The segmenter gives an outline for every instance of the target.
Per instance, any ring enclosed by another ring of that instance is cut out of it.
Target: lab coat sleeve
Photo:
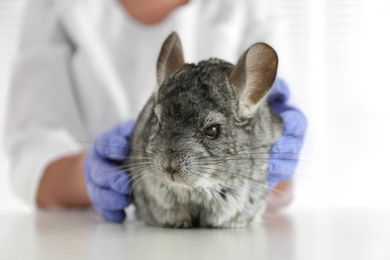
[[[37,0],[28,2],[25,11],[19,46],[14,66],[9,95],[5,134],[5,152],[9,159],[10,165],[10,180],[14,193],[25,202],[32,206],[36,206],[36,195],[43,172],[50,163],[62,157],[83,151],[84,128],[82,122],[82,114],[77,103],[76,90],[72,83],[72,78],[70,70],[72,59],[75,48],[60,21],[60,10],[54,0]]]

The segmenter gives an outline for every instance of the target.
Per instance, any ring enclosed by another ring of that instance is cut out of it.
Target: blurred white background
[[[292,55],[293,66],[287,79],[293,90],[293,104],[302,109],[309,119],[309,130],[295,179],[295,199],[292,207],[367,207],[390,206],[390,171],[387,167],[390,143],[390,110],[387,106],[390,96],[389,72],[390,52],[390,0],[279,0],[283,17],[287,25],[288,41],[287,46]],[[9,75],[17,40],[17,30],[24,0],[0,0],[0,127],[2,130]],[[21,206],[12,196],[7,183],[6,164],[4,157],[0,154],[0,210],[17,208]]]

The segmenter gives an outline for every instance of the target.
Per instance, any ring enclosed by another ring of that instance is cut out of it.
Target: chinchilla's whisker
[[[294,176],[310,177],[314,177],[313,176],[296,172],[282,171],[276,171],[265,169],[253,168],[249,168],[237,167],[234,169],[241,170],[245,170],[250,171],[255,170],[256,172],[273,173],[278,174],[282,174]],[[215,170],[230,174],[230,175],[234,175],[238,173],[235,173],[227,171],[225,167],[218,165],[213,164],[214,170]],[[284,167],[278,167],[281,169],[290,170]],[[201,166],[204,164],[199,164],[195,166]]]
[[[152,176],[151,181],[153,183],[157,183],[159,180],[160,179],[158,175],[156,174],[149,174],[149,176]],[[146,184],[148,182],[145,182],[145,186]]]
[[[98,178],[111,172],[113,172],[119,169],[123,170],[127,170],[124,168],[126,167],[122,165],[122,166],[115,167],[99,173],[100,174],[95,175],[97,174],[92,174],[91,177],[94,178]],[[116,171],[115,174],[117,173]]]
[[[113,187],[114,187],[120,183],[124,180],[131,177],[130,176],[128,173],[127,175],[123,176],[116,181],[112,186]],[[126,182],[126,186],[124,187],[126,187],[131,183],[127,182]]]
[[[251,177],[243,175],[238,175],[235,177],[242,178],[243,178],[249,181],[253,184],[251,185],[259,185],[267,189],[272,189],[272,187],[266,184],[260,180],[257,180]],[[283,196],[291,197],[291,195],[289,194],[276,189],[273,189],[274,191]],[[254,188],[250,186],[249,186],[253,191],[254,189]],[[221,176],[221,178],[224,178],[226,176]],[[219,175],[218,177],[220,177]]]
[[[196,193],[195,189],[194,189],[193,185],[189,184],[188,183],[188,187],[191,193],[196,194],[194,195],[198,196]]]
[[[126,157],[131,159],[132,158],[148,159],[151,159],[152,158],[152,154],[150,154],[143,152],[131,152],[131,153],[126,156]]]
[[[269,200],[268,196],[259,190],[254,188],[254,187],[249,186],[250,189],[257,193],[261,196],[272,205],[274,204]],[[238,192],[240,191],[235,187],[230,185],[228,186],[227,187],[227,188],[232,189]]]
[[[190,173],[199,177],[203,180],[204,180],[210,184],[215,184],[212,181],[212,180],[205,178],[203,174],[195,173],[196,172],[192,172]],[[215,176],[219,178],[220,177],[219,175],[215,175],[214,170],[215,169],[204,167],[200,167],[200,169],[210,171],[209,175]],[[224,179],[229,180],[230,180],[232,179],[226,178]],[[226,171],[226,173],[232,174],[230,173]],[[229,177],[228,175],[227,177]]]
[[[204,197],[204,194],[198,191],[199,190],[193,187],[192,190],[196,195],[197,196],[201,198]]]
[[[147,170],[150,168],[146,167],[144,168],[138,169],[137,171],[132,174],[131,175],[131,179],[130,179],[131,181],[144,178],[148,178],[150,175],[149,171]]]
[[[143,158],[149,158],[153,155],[145,152],[129,152],[131,153],[125,156],[131,158],[133,157],[138,158],[136,157]]]
[[[148,163],[138,163],[140,164],[133,165],[129,165],[129,167],[125,169],[128,171],[132,174],[133,174],[134,170],[138,170],[139,168],[146,167],[150,167],[151,169],[151,165]]]
[[[139,177],[138,179],[134,178],[133,180],[136,180],[134,181],[129,181],[129,185],[132,182],[131,188],[130,189],[130,193],[129,191],[130,195],[133,191],[134,187],[141,185],[142,185],[141,187],[141,191],[143,188],[142,186],[145,186],[145,182],[142,182],[143,179],[148,177],[145,175],[140,175],[142,176],[137,176]]]
[[[143,162],[152,162],[152,158],[141,157],[133,156],[135,157],[131,156],[128,156],[124,158],[127,159],[128,159],[132,161],[138,162],[142,161]]]
[[[199,152],[191,156],[195,159],[199,159],[203,157],[197,157],[204,154],[204,152],[202,151],[200,152]]]
[[[209,198],[213,198],[212,194],[211,193],[209,190],[210,189],[204,188],[203,190],[211,197]]]
[[[294,155],[308,157],[315,159],[318,159],[335,163],[339,163],[343,164],[343,162],[327,158],[315,155],[314,155],[303,153],[297,152],[299,153],[289,152],[269,152],[265,151],[263,152],[256,152],[240,153],[240,155],[245,155],[262,154],[283,155]]]
[[[135,166],[140,165],[147,165],[152,164],[152,162],[147,160],[133,160],[129,163],[130,162],[126,162],[126,166],[127,164],[129,168],[130,168],[135,165]]]
[[[313,164],[321,166],[332,170],[336,172],[340,172],[338,171],[340,170],[330,165],[326,164],[322,162],[315,161],[303,159],[297,158],[293,159],[285,158],[272,158],[272,160],[283,161],[296,161],[302,163]],[[264,158],[253,158],[256,159],[266,159]]]
[[[133,152],[137,152],[135,151],[139,152],[143,152],[142,153],[147,152],[147,150],[145,148],[136,146],[132,145],[134,146],[130,146],[130,151]]]
[[[255,170],[257,172],[266,172],[277,173],[289,175],[295,174],[295,173],[279,171],[275,171],[266,169],[252,168],[237,167],[234,169],[241,170],[246,170],[250,171]],[[215,169],[219,170],[222,168],[217,168]],[[221,165],[220,167],[222,167]],[[222,169],[224,169],[223,167]]]
[[[204,198],[206,196],[202,193],[196,188],[191,185],[189,185],[190,187],[191,193],[192,191],[195,195],[196,196],[200,198]]]
[[[251,190],[255,193],[259,194],[260,195],[267,200],[269,200],[268,196],[262,192],[256,187],[251,186],[254,184],[248,186],[250,190]],[[256,183],[257,186],[259,183]],[[268,189],[266,186],[265,189]]]
[[[259,144],[259,146],[271,144],[272,146],[273,144],[274,143],[281,140],[289,139],[302,136],[307,132],[303,132],[301,133],[294,134],[292,135],[288,135],[280,137],[277,138],[270,141]]]
[[[272,154],[289,154],[294,155],[292,154],[301,155],[305,155],[309,157],[313,157],[326,160],[326,158],[323,158],[318,156],[306,154],[298,153],[291,153],[287,152],[285,153],[281,152],[277,152],[265,151],[249,152],[250,151],[260,149],[263,147],[249,147],[251,148],[247,148],[240,150],[238,150],[233,154],[226,156],[225,157],[220,159],[221,160],[228,159],[234,157],[238,157],[242,155],[259,154],[263,154],[267,155]],[[296,144],[301,143],[299,142],[295,142],[297,143],[293,143],[275,144],[276,145]],[[205,156],[203,157],[198,157],[198,159],[207,159],[210,157]],[[249,151],[247,153],[243,153],[247,151]]]
[[[205,196],[201,191],[200,193],[199,188],[192,187],[194,186],[191,184],[191,181],[189,181],[190,184],[187,186],[190,188],[191,192],[193,192],[196,196],[200,197],[204,197]],[[208,180],[203,176],[195,174],[191,174],[191,176],[195,176],[193,175],[200,177],[202,180],[207,182]]]
[[[145,157],[149,157],[152,155],[148,153],[143,151],[130,151],[130,154],[127,156],[136,156],[134,155],[138,156]]]
[[[267,149],[267,150],[274,146],[284,145],[289,144],[289,145],[292,144],[296,145],[297,144],[303,144],[307,142],[301,141],[291,140],[291,142],[276,143],[268,142],[270,143],[265,143],[261,145],[252,146],[235,151],[238,153],[245,151],[249,151],[259,149]]]
[[[198,164],[211,163],[218,165],[225,163],[229,161],[234,161],[251,160],[255,160],[259,161],[260,160],[264,160],[264,162],[269,162],[270,160],[271,159],[275,161],[294,161],[313,164],[318,165],[325,167],[334,171],[338,171],[338,169],[328,164],[321,162],[313,160],[309,160],[301,158],[279,158],[259,157],[248,157],[238,156],[235,158],[227,158],[215,160],[213,159],[209,159],[201,160],[203,161]],[[290,155],[294,155],[294,153],[291,153],[292,154]],[[247,154],[245,155],[249,155],[251,154]],[[291,154],[287,153],[285,154]]]
[[[212,184],[212,181],[204,177],[203,175],[195,173],[191,171],[190,173],[193,175],[200,177],[200,179],[209,185],[212,186],[213,182]],[[204,191],[208,193],[211,198],[212,196],[212,195],[208,189],[207,188],[203,188]]]
[[[144,154],[144,153],[148,154],[149,152],[148,150],[142,147],[135,146],[133,145],[134,146],[130,146],[130,152],[136,152]]]
[[[285,136],[274,139],[270,141],[265,142],[255,146],[252,146],[245,148],[237,150],[236,153],[239,153],[243,151],[257,149],[266,147],[270,146],[269,147],[276,145],[281,145],[276,143],[278,141],[292,138],[300,136],[306,134],[304,133],[300,133],[300,134]],[[303,141],[301,142],[302,141],[296,142],[296,140],[293,144],[303,143]]]
[[[270,186],[266,184],[259,182],[253,179],[251,180],[254,181],[255,185],[259,185],[269,190],[271,190],[271,189],[277,193],[283,196],[285,196],[291,198],[291,195],[285,192],[275,189],[274,189]],[[248,176],[242,176],[246,178]]]
[[[152,161],[148,159],[134,159],[129,163],[130,162],[126,162],[126,165],[130,167],[133,165],[142,164],[152,164]]]
[[[241,176],[239,177],[249,178],[249,181],[254,182],[251,184],[255,185],[259,185],[263,187],[268,190],[272,190],[271,189],[280,195],[285,196],[291,198],[291,195],[285,192],[275,189],[270,186],[259,181],[254,179],[247,176]]]
[[[137,181],[141,178],[145,178],[147,174],[146,175],[140,174],[136,174],[138,175],[130,175],[130,178],[128,182],[130,185],[131,181],[133,183],[132,185],[133,187],[136,182]],[[139,168],[138,173],[140,173],[145,170],[147,169],[140,169]]]
[[[150,158],[153,154],[153,152],[145,151],[136,151],[130,150],[130,154],[129,152],[128,156],[133,156],[146,157]]]
[[[262,191],[255,187],[257,186],[255,185],[260,186],[266,188],[264,189],[268,189],[270,188],[268,185],[264,184],[259,180],[254,179],[246,176],[237,176],[249,179],[250,183],[249,188],[260,195],[262,197],[270,203],[273,204],[269,199]],[[241,191],[236,187],[231,184],[227,183],[223,184],[227,188],[235,191],[236,192],[230,195],[232,196],[227,196],[222,190],[221,188],[213,187],[214,191],[220,194],[222,194],[230,200],[232,197],[236,199],[237,194],[235,193],[240,193]],[[217,175],[217,177],[223,179],[230,180],[229,176],[223,176]],[[201,169],[213,171],[215,169],[204,167]],[[201,174],[193,173],[193,174],[198,176],[203,177]],[[284,194],[280,192],[282,195],[289,196],[289,194],[285,193]],[[227,206],[227,202],[223,201]]]
[[[337,163],[344,163],[339,161],[338,161],[323,157],[309,154],[301,153],[282,152],[278,152],[264,151],[263,152],[259,151],[255,153],[261,154],[294,154],[311,157],[329,161]],[[262,146],[252,146],[254,147],[249,147],[244,149],[238,150],[237,149],[236,153],[225,157],[226,158],[239,155],[240,154],[246,154],[241,152],[249,151],[247,154],[252,154],[255,152],[249,152],[255,150],[265,148]],[[273,146],[286,145],[294,145],[299,144],[316,143],[318,142],[314,142],[298,141],[300,142],[282,143],[277,143],[273,144]]]
[[[152,165],[151,165],[148,163],[141,163],[143,164],[133,165],[130,166],[126,169],[128,170],[130,174],[134,174],[136,170],[140,169],[141,167],[141,169],[145,167],[145,168],[149,168],[152,169]]]
[[[208,185],[212,185],[213,183],[209,180],[203,176],[192,173],[194,175],[196,175],[201,178],[201,180],[208,184]],[[208,188],[204,187],[201,188],[201,189],[206,192],[209,196],[211,198],[213,197],[211,193]],[[201,192],[200,194],[202,194]]]
[[[308,177],[313,178],[313,176],[309,174],[305,174],[298,172],[292,172],[288,171],[289,169],[285,167],[281,166],[278,167],[283,170],[288,170],[286,171],[277,171],[265,169],[249,168],[244,168],[240,167],[235,169],[243,170],[247,170],[249,171],[254,170],[258,172],[270,173],[279,174],[290,176],[292,177],[293,176]],[[317,176],[317,178],[320,178],[320,176]]]
[[[205,163],[211,162],[212,163],[217,162],[221,162],[221,163],[226,161],[225,159],[229,157],[221,158],[211,158],[207,156],[203,156],[205,157],[201,157],[197,158],[197,161],[202,164]]]
[[[144,185],[142,185],[140,190],[143,190],[147,182],[140,182],[144,179],[148,179],[149,178],[151,174],[149,173],[150,172],[145,170],[149,169],[147,167],[146,169],[142,169],[133,174],[132,177],[129,181],[130,182],[132,182],[132,187],[131,185],[130,193],[131,193],[135,186],[140,184],[140,183]],[[144,171],[146,171],[146,172],[143,174],[139,174]]]
[[[217,169],[218,171],[219,172],[215,172],[216,168],[215,169],[214,165],[200,165],[198,166],[200,170],[206,170],[210,171],[210,173],[217,177],[224,177],[226,178],[224,179],[229,179],[225,177],[231,177],[237,178],[237,177],[235,172],[232,172],[225,168],[221,168]],[[220,175],[217,174],[222,172],[229,174],[228,176]]]
[[[226,199],[220,200],[222,204],[223,207],[226,208],[228,207],[228,201],[231,202],[232,198],[232,196],[228,196],[224,191],[223,193],[223,188],[213,187],[213,189],[214,193],[215,193],[221,196],[221,195]]]
[[[130,172],[129,173],[132,175],[135,175],[139,169],[148,168],[152,169],[152,165],[148,163],[140,163],[136,165],[126,165],[128,166],[126,170]]]
[[[126,156],[131,158],[133,157],[136,158],[151,158],[152,154],[150,154],[143,152],[132,152]]]
[[[134,161],[130,163],[126,163],[125,165],[130,168],[134,166],[141,165],[150,165],[151,163],[150,161],[144,160],[134,160]]]
[[[292,159],[288,158],[272,158],[272,160],[283,161],[294,161],[319,165],[335,171],[338,171],[338,169],[336,168],[321,162],[314,161],[297,158]],[[224,158],[224,160],[214,162],[214,163],[219,164],[223,163],[227,161],[232,161],[251,160],[264,160],[264,162],[269,162],[270,158],[268,157],[250,157],[244,158],[246,157],[241,157],[237,156],[236,158]]]
[[[223,169],[222,168],[223,172],[230,174],[230,175],[236,177],[234,178],[239,178],[243,177],[247,179],[248,180],[253,181],[264,186],[268,188],[270,188],[269,186],[264,184],[261,180],[257,180],[249,176],[243,175],[237,175],[236,173],[228,171],[227,169]],[[219,178],[223,178],[227,180],[231,180],[228,177],[230,176],[220,175],[215,175]],[[214,170],[216,169],[203,167],[201,165],[200,169],[203,169]]]
[[[124,170],[118,171],[116,172],[111,175],[111,177],[113,177],[121,174],[128,171],[127,169],[122,169]],[[101,176],[103,175],[99,175],[99,177]]]
[[[130,178],[128,182],[129,184],[132,183],[132,187],[134,187],[137,183],[138,182],[142,179],[148,177],[147,174],[138,174],[136,175],[130,175]],[[140,173],[145,170],[147,169],[141,169],[137,172]]]
[[[186,186],[190,192],[191,194],[195,194],[195,196],[199,196],[195,193],[193,186],[189,184],[189,185]]]
[[[242,191],[238,189],[239,188],[232,185],[228,185],[230,184],[226,185],[226,188],[230,189],[236,192],[232,194],[231,194],[233,198],[235,198],[237,201],[237,194],[241,193]]]
[[[130,156],[135,155],[145,157],[149,157],[153,154],[145,151],[130,150],[130,153],[127,155]]]

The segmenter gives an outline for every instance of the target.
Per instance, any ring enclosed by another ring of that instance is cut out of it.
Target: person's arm
[[[37,205],[41,208],[52,208],[54,207],[59,208],[82,207],[90,206],[91,203],[86,190],[83,164],[85,159],[86,153],[82,153],[76,155],[64,157],[50,164],[45,170],[40,183],[37,195]]]

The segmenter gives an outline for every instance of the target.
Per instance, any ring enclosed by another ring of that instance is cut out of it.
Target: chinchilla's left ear
[[[157,75],[158,87],[160,87],[166,78],[174,72],[181,66],[185,63],[184,62],[182,47],[180,39],[176,32],[172,32],[167,38],[164,42],[160,51],[159,57],[157,63]]]
[[[256,43],[249,48],[240,58],[237,64],[229,75],[230,82],[236,94],[239,105],[238,117],[241,120],[249,119],[253,116],[261,101],[266,95],[273,85],[276,75],[278,63],[278,58],[276,53],[272,47],[264,43]]]

